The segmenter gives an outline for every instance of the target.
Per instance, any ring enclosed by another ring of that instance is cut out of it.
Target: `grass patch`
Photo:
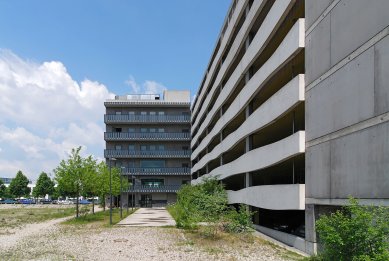
[[[70,216],[75,214],[75,207],[60,207],[56,208],[50,207],[38,207],[30,206],[24,207],[24,206],[19,208],[5,209],[1,209],[0,214],[0,228],[15,228],[22,227],[23,225],[41,222],[48,220],[60,218]]]
[[[220,257],[228,253],[232,256],[241,256],[250,253],[254,253],[258,249],[266,248],[276,256],[280,257],[286,260],[304,260],[304,257],[294,252],[290,251],[268,241],[258,237],[250,233],[229,233],[221,231],[218,232],[217,237],[208,237],[202,232],[203,226],[200,226],[196,229],[182,229],[181,231],[184,236],[184,241],[180,242],[179,246],[188,246],[197,248],[206,253]]]
[[[61,224],[70,225],[83,225],[95,223],[93,224],[98,225],[109,227],[110,227],[109,222],[110,216],[110,212],[108,208],[106,211],[103,211],[95,212],[95,214],[90,213],[88,214],[83,215],[78,218],[73,218],[65,221]],[[120,217],[120,209],[113,209],[112,214],[112,221],[113,225],[117,224],[121,220]],[[125,218],[133,213],[136,209],[132,210],[129,210],[128,215],[126,210],[123,210],[123,218]]]

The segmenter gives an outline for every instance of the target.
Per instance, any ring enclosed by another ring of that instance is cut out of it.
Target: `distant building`
[[[122,169],[122,175],[133,185],[122,194],[122,201],[124,205],[133,205],[145,207],[165,205],[176,201],[176,193],[182,185],[190,182],[190,96],[189,91],[164,91],[163,96],[151,94],[117,96],[113,99],[105,101],[106,113],[104,119],[106,126],[106,131],[104,135],[106,146],[104,153],[107,163]]]

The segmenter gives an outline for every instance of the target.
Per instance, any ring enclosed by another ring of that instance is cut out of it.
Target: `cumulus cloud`
[[[164,90],[168,89],[162,84],[155,81],[147,80],[144,83],[140,84],[136,82],[134,76],[130,75],[129,79],[125,81],[125,85],[126,83],[130,87],[133,94],[162,94]]]
[[[0,162],[0,176],[11,177],[20,169],[33,179],[37,177],[41,171],[50,172],[67,154],[74,147],[83,145],[83,153],[87,155],[91,154],[102,160],[104,146],[103,129],[104,100],[114,96],[103,84],[88,79],[78,82],[72,79],[64,65],[58,61],[51,61],[40,63],[25,60],[8,50],[0,50],[0,146],[2,150],[2,158]]]

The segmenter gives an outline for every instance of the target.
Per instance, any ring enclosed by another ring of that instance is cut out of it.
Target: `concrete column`
[[[317,214],[317,206],[316,206],[312,204],[306,204],[305,207],[305,231],[306,249],[307,253],[312,254],[318,253],[317,252],[317,241],[315,225]]]
[[[245,10],[245,16],[247,17],[248,16],[250,9],[250,7],[247,3]]]

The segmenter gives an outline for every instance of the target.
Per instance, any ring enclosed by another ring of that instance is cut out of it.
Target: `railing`
[[[106,158],[116,157],[119,158],[139,157],[156,158],[164,158],[168,157],[177,158],[185,158],[190,157],[192,151],[188,150],[170,150],[152,151],[144,150],[146,151],[138,150],[104,150],[104,154]]]
[[[157,133],[149,133],[151,132],[145,133],[139,132],[133,133],[119,132],[105,132],[104,135],[105,140],[159,140],[190,140],[190,133],[175,133],[171,132]]]
[[[190,115],[127,115],[123,114],[119,115],[113,114],[108,114],[104,115],[104,122],[107,123],[177,123],[189,123],[190,121]]]
[[[181,187],[181,185],[164,185],[156,186],[140,185],[136,185],[134,186],[130,186],[127,192],[177,192]]]
[[[136,167],[138,168],[132,167],[134,168],[124,168],[122,171],[123,175],[162,175],[160,174],[167,175],[190,175],[190,168],[184,167],[174,167],[154,168],[146,168]]]

